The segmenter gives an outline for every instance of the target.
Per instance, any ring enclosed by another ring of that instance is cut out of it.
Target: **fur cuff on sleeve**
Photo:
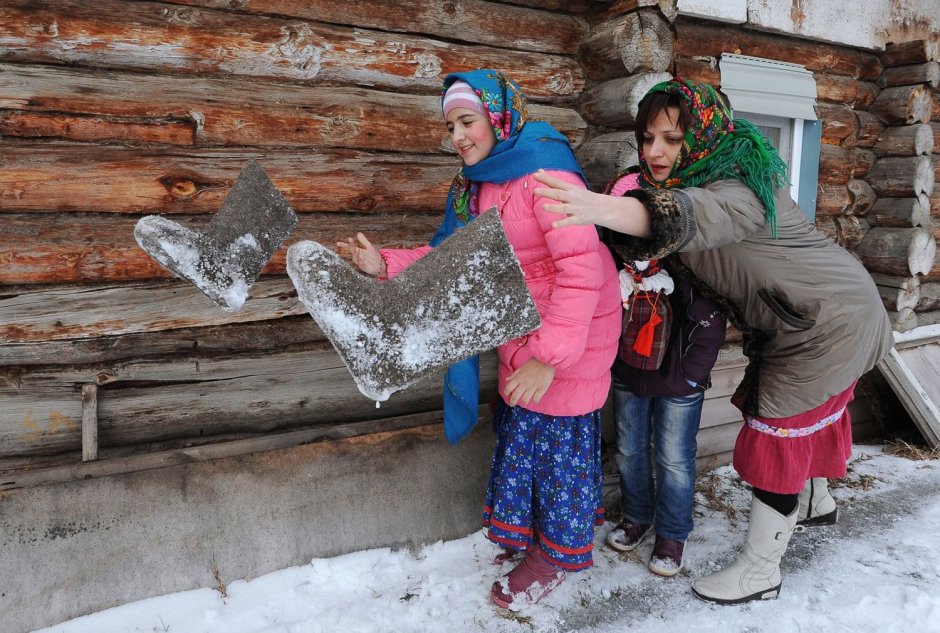
[[[610,231],[610,247],[626,261],[660,258],[679,250],[689,242],[697,232],[690,199],[681,190],[673,189],[640,189],[627,192],[626,196],[634,197],[644,204],[649,213],[650,221],[651,237],[647,239]]]

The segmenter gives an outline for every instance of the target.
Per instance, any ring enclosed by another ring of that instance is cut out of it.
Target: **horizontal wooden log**
[[[214,327],[229,324],[273,320],[287,316],[307,314],[306,310],[298,300],[292,283],[285,275],[261,279],[252,286],[248,299],[240,311],[232,313],[221,310],[191,284],[179,280],[113,285],[103,287],[73,286],[41,287],[15,291],[5,288],[0,300],[0,338],[5,344],[68,340],[199,327]]]
[[[890,197],[916,197],[923,193],[929,197],[933,190],[935,178],[933,166],[930,158],[926,156],[918,157],[889,157],[878,159],[865,177],[879,196]]]
[[[846,211],[855,215],[865,215],[875,203],[877,197],[872,187],[866,181],[859,179],[851,179],[847,185],[847,187],[851,200],[850,204]]]
[[[925,274],[931,270],[936,252],[936,243],[930,231],[922,228],[900,228],[876,227],[868,231],[855,251],[869,271],[904,277],[919,274]]]
[[[84,365],[189,355],[197,352],[206,355],[229,355],[251,353],[274,353],[287,350],[321,349],[326,337],[313,319],[305,313],[277,319],[203,327],[187,327],[149,332],[111,335],[101,330],[90,336],[77,339],[51,340],[36,340],[20,343],[0,342],[0,368],[6,368],[8,375],[13,375],[17,366],[38,365]]]
[[[936,154],[940,154],[940,120],[932,120],[930,124],[933,140],[932,153]]]
[[[630,128],[634,125],[639,103],[651,87],[672,77],[669,73],[654,72],[634,75],[630,77],[612,79],[599,84],[585,92],[581,102],[581,111],[585,119],[591,124],[613,128]]]
[[[926,123],[930,120],[931,110],[931,96],[930,89],[923,85],[886,88],[881,91],[872,106],[871,111],[889,125],[909,125],[917,123]]]
[[[224,358],[197,358],[130,362],[118,367],[83,367],[70,370],[59,367],[50,370],[35,367],[19,374],[16,389],[5,388],[4,408],[0,413],[0,457],[50,454],[75,450],[80,446],[81,384],[97,374],[108,373],[115,379],[98,389],[99,443],[104,448],[197,437],[202,438],[243,433],[259,434],[286,431],[312,425],[345,423],[440,409],[442,373],[435,374],[390,397],[377,411],[376,403],[360,394],[344,363],[331,347],[322,350]],[[481,387],[491,392],[495,379],[495,363],[481,363]]]
[[[926,155],[933,152],[935,142],[934,133],[931,124],[915,124],[911,125],[886,127],[873,149],[877,156],[909,156]]]
[[[866,217],[873,226],[912,227],[920,227],[929,228],[932,223],[930,215],[929,199],[923,195],[915,198],[879,198],[868,213]]]
[[[920,291],[921,285],[918,276],[900,277],[886,275],[879,273],[873,273],[872,276],[886,309],[896,311],[903,309],[914,309],[920,298]]]
[[[193,150],[104,146],[61,143],[16,143],[4,140],[4,166],[0,173],[0,215],[10,212],[90,211],[110,213],[216,213],[247,160],[257,159],[297,213],[320,211],[440,212],[450,183],[460,167],[457,157],[358,152],[345,150],[315,152],[289,151],[265,152],[253,149]]]
[[[366,435],[370,436],[407,429],[416,429],[424,433],[440,433],[443,411],[432,411],[380,419],[332,425],[321,425],[294,431],[268,433],[258,437],[248,433],[217,435],[210,438],[188,438],[181,440],[138,444],[130,447],[112,447],[101,452],[99,461],[78,464],[74,451],[48,456],[29,456],[0,459],[0,487],[2,491],[139,472],[145,470],[275,450],[316,442],[326,442]]]
[[[451,149],[441,113],[439,96],[400,94],[354,88],[287,85],[254,80],[151,76],[121,72],[7,64],[0,64],[0,108],[15,108],[15,113],[0,112],[0,136],[56,137],[82,141],[117,140],[208,146],[338,147],[369,150],[386,150],[392,146],[399,152],[439,153]],[[586,125],[575,110],[532,103],[529,118],[551,122],[576,145],[582,139]]]
[[[367,2],[336,2],[332,0],[237,0],[169,0],[169,4],[183,5],[307,19],[317,21],[326,21],[358,27],[403,33],[419,33],[456,41],[547,53],[574,54],[588,29],[585,20],[562,12],[564,8],[549,11],[478,0],[462,0],[458,3],[441,0],[373,0]],[[538,29],[530,28],[537,23]]]
[[[10,214],[3,220],[11,228],[0,233],[0,280],[6,284],[35,284],[137,281],[172,278],[172,273],[163,268],[138,246],[133,233],[138,218],[124,215],[46,214]],[[303,240],[313,240],[330,246],[360,231],[364,232],[377,247],[409,247],[426,244],[440,223],[443,214],[439,213],[410,215],[325,213],[299,215],[299,224],[263,270],[263,274],[286,274],[286,250],[293,243]],[[205,227],[209,219],[204,216],[174,217],[178,223],[197,231]]]
[[[690,80],[711,85],[717,89],[720,85],[721,81],[720,71],[718,67],[718,58],[707,56],[703,56],[691,58],[677,55],[674,60],[675,74]]]
[[[847,211],[853,202],[848,187],[843,184],[829,184],[821,183],[817,186],[816,207],[815,211],[817,216],[835,216],[840,215]]]
[[[187,7],[168,7],[164,3],[103,0],[91,4],[77,0],[11,0],[0,6],[0,22],[6,29],[2,60],[26,63],[63,63],[88,67],[206,76],[238,76],[326,85],[353,85],[437,95],[444,72],[479,67],[500,68],[512,77],[524,78],[526,93],[536,101],[572,97],[583,91],[584,79],[580,66],[570,57],[454,43],[415,36],[328,25],[322,22],[243,14]]]
[[[866,148],[870,149],[876,144],[881,137],[885,126],[877,116],[867,111],[855,110],[856,119],[858,123],[857,128],[857,132],[856,147]]]
[[[873,104],[881,90],[871,81],[862,81],[846,75],[830,74],[824,71],[814,73],[817,87],[817,99],[822,102],[836,103],[852,107],[857,110],[865,110]]]
[[[920,295],[914,310],[919,313],[940,311],[940,282],[921,283]]]
[[[676,54],[685,57],[711,56],[717,58],[725,51],[744,55],[779,60],[804,65],[809,71],[848,76],[856,79],[875,80],[881,74],[882,65],[876,54],[850,48],[815,42],[794,37],[747,30],[738,25],[704,21],[679,15],[676,22],[677,36],[675,46]]]
[[[908,65],[940,60],[940,45],[934,40],[918,39],[900,43],[890,43],[885,46],[885,50],[879,55],[885,67]]]
[[[870,228],[866,220],[853,216],[843,216],[834,215],[830,216],[816,216],[815,221],[817,228],[842,247],[848,250],[854,250],[859,245]]]
[[[822,143],[836,145],[843,145],[847,147],[855,146],[857,131],[857,121],[854,110],[850,107],[845,105],[820,103],[817,107],[817,113],[822,122]]]
[[[856,179],[860,178],[868,173],[875,162],[877,158],[876,154],[872,151],[864,148],[854,147],[849,150],[849,154],[852,162],[851,169],[851,178]]]
[[[818,182],[822,184],[839,185],[846,185],[853,176],[854,161],[851,153],[845,148],[838,146],[823,144],[820,148],[819,169]]]
[[[933,61],[923,63],[886,68],[877,82],[881,88],[919,84],[924,84],[936,89],[940,83],[940,64]]]
[[[197,129],[195,122],[153,119],[143,120],[125,117],[107,117],[78,114],[58,114],[43,112],[0,111],[0,136],[27,138],[32,139],[51,138],[83,142],[116,142],[149,143],[190,146],[194,145]],[[4,70],[0,70],[0,84],[4,83]],[[0,90],[5,90],[7,86],[1,86]]]
[[[599,81],[645,72],[665,72],[672,63],[673,51],[673,34],[668,22],[657,10],[642,9],[594,25],[582,44],[580,51],[581,64],[590,78]]]

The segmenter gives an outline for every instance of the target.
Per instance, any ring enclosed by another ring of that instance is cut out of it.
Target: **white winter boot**
[[[779,564],[796,524],[798,509],[794,509],[789,516],[782,515],[755,497],[752,501],[747,537],[743,550],[733,564],[718,573],[697,580],[692,583],[693,594],[704,600],[721,604],[737,604],[760,599],[772,599],[778,596],[781,585]]]
[[[799,506],[798,525],[809,527],[836,524],[838,517],[838,509],[835,501],[829,492],[826,478],[810,478],[806,483],[803,490],[799,494]]]

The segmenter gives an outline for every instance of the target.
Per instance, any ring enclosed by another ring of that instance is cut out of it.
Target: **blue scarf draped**
[[[501,72],[486,69],[450,74],[444,79],[444,91],[457,80],[462,80],[473,88],[487,109],[497,142],[487,158],[472,166],[464,166],[455,178],[448,193],[443,221],[429,244],[435,247],[476,216],[475,204],[466,205],[468,194],[475,194],[474,184],[483,183],[503,183],[535,172],[539,169],[560,170],[576,173],[587,181],[573,153],[567,138],[547,123],[535,121],[527,122],[526,99],[519,86]],[[475,356],[449,366],[445,377],[443,393],[444,431],[449,442],[455,444],[468,434],[478,420],[479,394],[479,357]]]

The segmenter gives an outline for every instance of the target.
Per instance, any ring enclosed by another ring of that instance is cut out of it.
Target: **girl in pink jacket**
[[[498,388],[501,399],[494,418],[497,441],[482,515],[488,538],[504,548],[497,562],[519,559],[515,567],[493,585],[490,596],[497,605],[510,609],[535,603],[564,580],[566,572],[583,570],[592,564],[593,526],[602,523],[600,410],[609,394],[611,366],[617,350],[621,319],[617,272],[613,259],[592,225],[554,229],[551,224],[564,216],[544,210],[546,199],[535,196],[534,173],[540,169],[582,188],[586,182],[566,138],[545,122],[527,121],[525,98],[518,85],[496,70],[480,70],[446,76],[442,108],[453,147],[464,162],[449,191],[443,223],[426,248],[377,250],[362,234],[338,244],[361,270],[381,278],[392,278],[456,230],[493,206],[497,209],[543,323],[537,330],[499,346]],[[444,387],[445,434],[454,443],[467,433],[478,418],[478,366],[475,358],[450,367]]]

